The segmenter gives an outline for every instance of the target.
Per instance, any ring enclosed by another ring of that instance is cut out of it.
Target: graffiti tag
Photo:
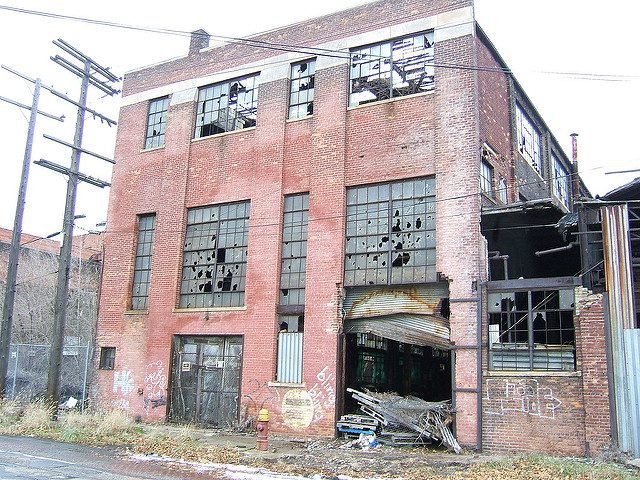
[[[538,380],[529,378],[514,382],[507,379],[486,379],[486,396],[487,406],[485,413],[491,415],[504,415],[508,412],[521,412],[533,416],[550,419],[555,419],[556,412],[563,403],[555,397],[551,388],[540,387]]]

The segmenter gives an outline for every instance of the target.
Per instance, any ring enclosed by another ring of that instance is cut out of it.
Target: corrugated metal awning
[[[441,313],[443,300],[450,296],[447,282],[409,285],[356,287],[347,289],[343,305],[345,313],[344,333],[370,333],[405,343],[443,348],[450,348],[449,322]]]

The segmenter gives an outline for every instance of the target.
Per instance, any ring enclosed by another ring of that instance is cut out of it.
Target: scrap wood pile
[[[365,415],[344,415],[338,423],[339,430],[346,433],[375,433],[379,442],[395,445],[425,443],[435,440],[457,453],[461,453],[462,449],[453,435],[449,427],[454,411],[450,401],[436,402],[427,402],[416,397],[401,397],[394,394],[384,393],[362,392],[349,388],[348,391],[360,405],[360,409]]]

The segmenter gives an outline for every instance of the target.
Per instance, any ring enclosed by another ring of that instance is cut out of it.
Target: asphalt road
[[[160,464],[130,460],[112,448],[98,448],[75,445],[34,438],[24,437],[0,436],[0,480],[70,480],[120,480],[147,479],[154,480],[177,479],[197,479],[212,478],[209,474],[173,468]]]

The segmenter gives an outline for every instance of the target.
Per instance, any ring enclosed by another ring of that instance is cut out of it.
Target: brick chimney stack
[[[200,50],[209,46],[209,33],[202,29],[198,29],[198,30],[191,32],[191,37],[189,49],[189,55],[197,54]]]

